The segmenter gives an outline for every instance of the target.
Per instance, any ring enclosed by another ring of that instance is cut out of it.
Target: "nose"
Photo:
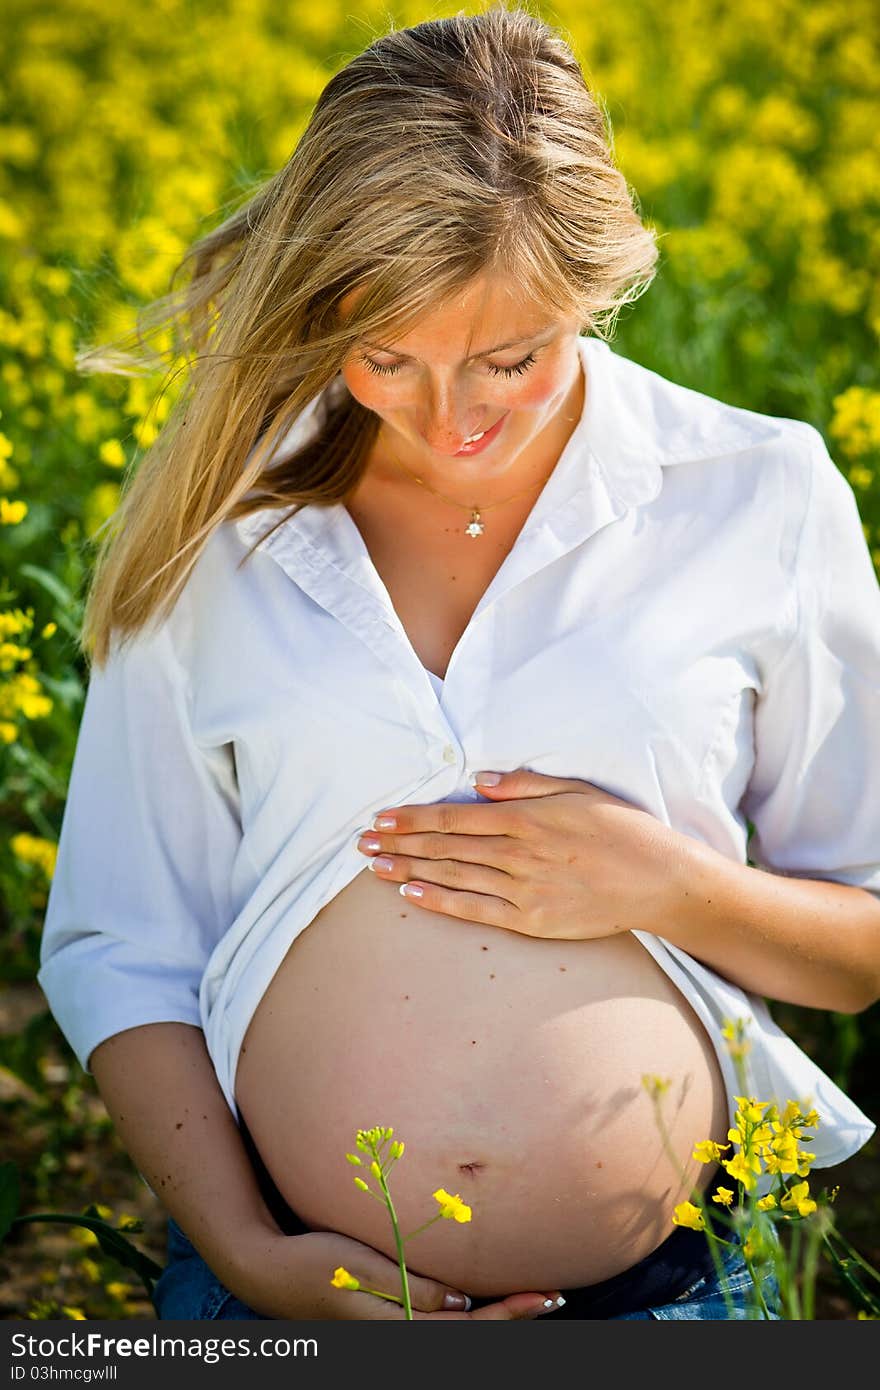
[[[448,390],[441,388],[430,394],[419,424],[419,432],[426,443],[439,454],[455,455],[472,434],[479,433],[485,426],[483,419],[485,412],[476,406],[472,407]]]

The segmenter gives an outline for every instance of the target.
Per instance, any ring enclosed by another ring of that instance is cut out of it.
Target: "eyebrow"
[[[479,353],[474,354],[466,360],[470,361],[480,359],[522,344],[530,343],[548,334],[556,332],[556,325],[554,324],[538,329],[535,333],[514,339]],[[399,357],[406,357],[406,354],[401,353],[396,350],[364,338],[362,341],[365,346]]]

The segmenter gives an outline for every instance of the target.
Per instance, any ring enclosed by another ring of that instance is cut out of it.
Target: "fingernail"
[[[394,861],[390,856],[384,855],[378,855],[368,860],[368,868],[372,870],[391,871],[394,866]]]
[[[443,1300],[443,1309],[453,1311],[470,1311],[472,1304],[470,1297],[464,1294],[446,1293]]]
[[[424,893],[424,889],[420,885],[409,883],[400,884],[399,893],[404,896],[417,899],[423,897]]]
[[[494,786],[499,784],[501,780],[501,774],[494,772],[487,771],[485,772],[479,771],[470,774],[469,781],[472,786],[482,785],[489,786]]]
[[[561,1294],[558,1297],[545,1299],[542,1307],[548,1311],[557,1309],[565,1306],[566,1301]]]

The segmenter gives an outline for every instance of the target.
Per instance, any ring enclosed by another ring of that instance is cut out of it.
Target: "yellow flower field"
[[[8,995],[32,982],[85,685],[75,641],[94,539],[117,505],[122,481],[160,431],[172,402],[157,394],[158,377],[78,375],[74,353],[132,328],[139,307],[167,291],[171,272],[191,241],[215,224],[288,158],[325,83],[353,55],[384,31],[482,5],[316,1],[282,7],[269,0],[158,0],[135,6],[80,0],[47,7],[7,0],[0,15],[3,80],[0,102],[0,726],[0,975]],[[809,421],[819,429],[856,496],[868,545],[880,575],[880,34],[876,0],[619,0],[612,4],[561,0],[525,6],[562,30],[609,113],[616,155],[645,221],[659,232],[661,267],[650,290],[621,316],[613,348],[697,390],[758,411]],[[89,1124],[88,1146],[116,1144],[101,1120],[94,1089],[31,994],[26,1010],[0,1016],[0,1114],[28,1183],[30,1203],[99,1202],[103,1196],[66,1162]],[[879,1112],[877,1081],[866,1062],[880,1035],[876,1008],[856,1017],[817,1017],[789,1008],[778,1019],[800,1042],[821,1048],[825,1067],[870,1114]],[[22,1303],[5,1316],[125,1316],[127,1286],[114,1263],[92,1248],[53,1281],[18,1279]],[[875,1207],[853,1214],[855,1243],[878,1258],[880,1218]],[[144,1200],[132,1169],[129,1192],[113,1199],[129,1207]]]

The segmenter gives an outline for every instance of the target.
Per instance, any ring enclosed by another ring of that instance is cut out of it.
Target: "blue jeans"
[[[221,1319],[226,1320],[265,1319],[263,1315],[251,1309],[222,1285],[172,1218],[168,1221],[168,1262],[153,1290],[153,1301],[158,1319],[173,1320]],[[732,1312],[728,1313],[722,1287],[714,1271],[701,1273],[669,1301],[608,1314],[606,1320],[648,1319],[669,1320],[707,1320],[752,1319],[763,1316],[755,1307],[754,1287],[738,1243],[729,1248],[721,1247],[724,1278],[733,1306]],[[775,1276],[769,1272],[762,1281],[762,1294],[772,1319],[781,1319],[779,1289]],[[566,1308],[547,1316],[560,1320],[566,1317],[602,1317],[601,1312],[578,1312],[578,1290],[566,1292]]]

